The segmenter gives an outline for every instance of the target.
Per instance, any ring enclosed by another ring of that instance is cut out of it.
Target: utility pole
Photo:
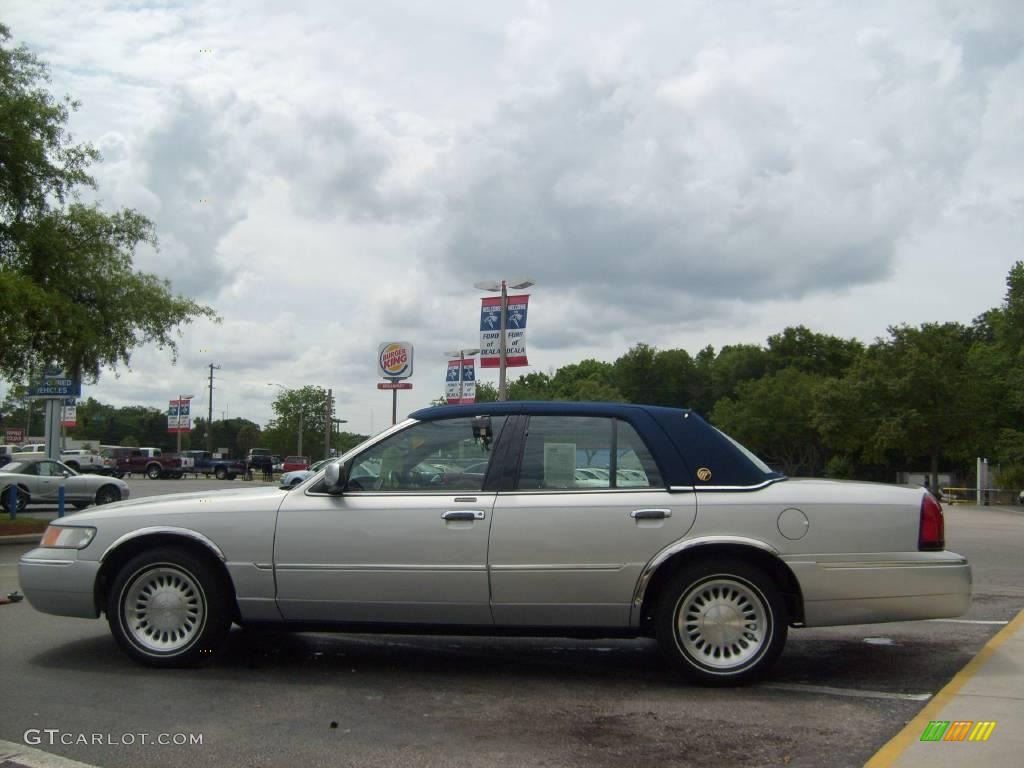
[[[212,399],[213,387],[213,382],[214,378],[213,373],[214,370],[219,370],[221,366],[210,363],[209,366],[210,370],[209,377],[208,417],[206,437],[206,448],[207,452],[212,453],[212,423],[213,403]]]

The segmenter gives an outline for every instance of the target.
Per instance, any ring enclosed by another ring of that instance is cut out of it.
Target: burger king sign
[[[380,377],[388,379],[402,379],[410,377],[413,372],[413,347],[411,343],[405,342],[386,342],[379,345],[378,352],[378,366]]]

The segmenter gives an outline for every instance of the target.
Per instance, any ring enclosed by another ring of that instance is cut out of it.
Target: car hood
[[[176,515],[185,512],[211,512],[223,509],[260,511],[275,510],[289,491],[274,487],[264,487],[254,488],[230,489],[158,495],[108,504],[101,507],[65,516],[64,520],[82,523],[122,517]]]

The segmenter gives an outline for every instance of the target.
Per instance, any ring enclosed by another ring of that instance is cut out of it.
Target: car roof
[[[661,406],[656,406],[607,402],[544,401],[505,401],[460,405],[447,405],[424,408],[411,413],[409,417],[422,421],[459,416],[535,414],[580,415],[597,415],[627,417],[638,412],[645,412],[655,416],[667,416],[690,413],[689,409],[670,408]]]

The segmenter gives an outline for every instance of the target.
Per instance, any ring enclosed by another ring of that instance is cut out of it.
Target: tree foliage
[[[74,375],[97,379],[102,368],[129,364],[133,348],[152,342],[176,355],[175,328],[198,318],[218,319],[214,310],[172,293],[169,282],[133,269],[133,253],[140,244],[157,245],[153,224],[131,208],[107,214],[97,205],[86,205],[76,201],[78,187],[93,186],[88,165],[100,159],[97,150],[86,144],[76,144],[67,129],[68,118],[78,104],[67,97],[58,101],[47,92],[48,68],[25,47],[9,48],[10,31],[0,24],[0,296],[0,323],[6,342],[0,346],[0,376],[17,381],[54,363]]]

